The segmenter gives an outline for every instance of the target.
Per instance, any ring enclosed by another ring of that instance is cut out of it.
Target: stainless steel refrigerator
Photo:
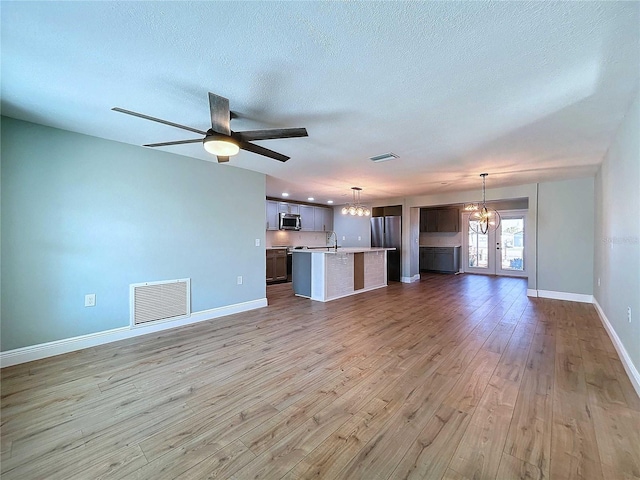
[[[391,250],[387,252],[387,272],[389,281],[400,281],[401,273],[401,216],[382,216],[371,218],[371,247],[395,248],[395,250]]]

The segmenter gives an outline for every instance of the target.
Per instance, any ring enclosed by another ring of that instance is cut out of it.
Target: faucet
[[[327,241],[328,247],[330,246],[329,243],[332,236],[336,239],[335,240],[334,248],[337,252],[338,247],[337,240],[337,235],[335,231],[332,231],[328,233],[327,237]]]

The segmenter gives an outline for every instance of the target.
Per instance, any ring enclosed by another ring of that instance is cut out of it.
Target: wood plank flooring
[[[3,369],[1,373],[1,475],[3,479],[282,479],[624,479],[640,479],[640,402],[592,305],[526,297],[526,281],[516,278],[426,274],[415,284],[400,284],[323,304],[292,296],[291,284],[271,285],[267,290],[270,307]]]

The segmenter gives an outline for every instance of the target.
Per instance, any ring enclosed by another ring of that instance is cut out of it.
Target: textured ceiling
[[[1,2],[2,110],[3,115],[136,145],[197,137],[188,132],[110,111],[114,105],[204,130],[210,126],[207,91],[225,96],[241,117],[232,121],[232,130],[278,127],[306,127],[310,137],[255,142],[292,157],[286,164],[243,151],[224,168],[240,167],[267,174],[267,194],[277,196],[286,189],[299,201],[313,195],[317,202],[349,200],[351,186],[362,186],[362,200],[480,188],[479,172],[489,172],[488,187],[592,175],[597,169],[639,85],[640,2],[196,2]],[[165,150],[215,162],[198,144],[169,147]],[[397,160],[375,164],[368,157],[388,152],[398,154]]]

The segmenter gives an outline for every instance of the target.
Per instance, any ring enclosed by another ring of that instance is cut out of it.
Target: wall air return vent
[[[136,327],[156,322],[174,320],[190,316],[190,279],[182,279],[141,283],[130,285],[130,326]]]
[[[391,153],[387,153],[371,157],[370,156],[370,160],[376,163],[390,160],[399,158],[399,156],[395,154],[390,152]]]

